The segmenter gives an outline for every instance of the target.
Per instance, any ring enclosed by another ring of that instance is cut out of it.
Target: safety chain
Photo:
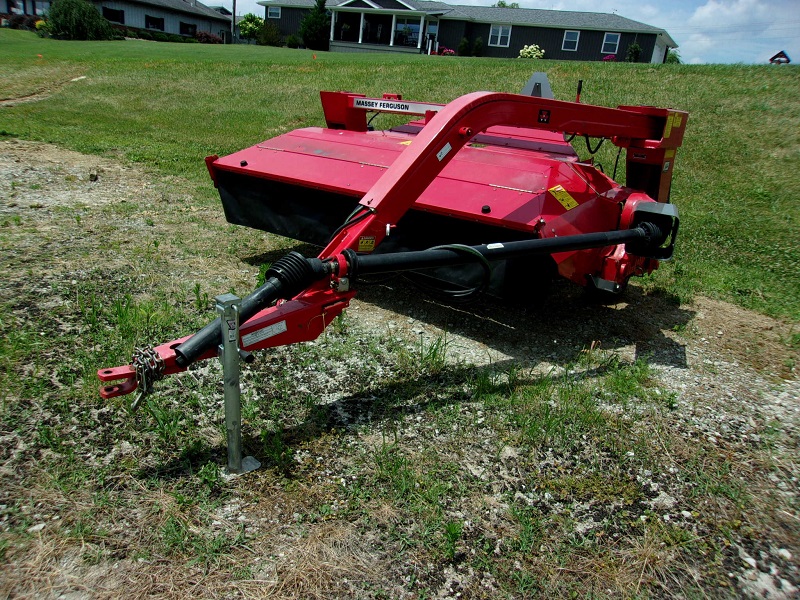
[[[139,392],[131,405],[131,411],[135,412],[139,407],[144,398],[152,391],[154,383],[163,378],[165,366],[164,361],[158,353],[154,350],[152,346],[147,346],[143,348],[136,348],[132,360],[131,364],[135,371]]]

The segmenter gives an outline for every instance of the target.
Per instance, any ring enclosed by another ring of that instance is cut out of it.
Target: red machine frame
[[[327,267],[329,274],[285,301],[262,309],[241,325],[240,349],[249,351],[313,340],[346,308],[356,292],[349,288],[348,253],[368,253],[376,248],[457,153],[477,135],[493,127],[504,126],[610,139],[613,144],[627,150],[627,188],[623,195],[619,187],[609,193],[608,202],[625,202],[618,229],[629,229],[637,204],[654,201],[668,202],[676,150],[682,143],[687,117],[686,112],[652,107],[622,106],[616,109],[536,97],[500,93],[478,92],[463,96],[444,106],[405,102],[395,94],[377,100],[346,92],[322,92],[322,98],[328,128],[367,132],[366,111],[382,109],[391,112],[425,115],[424,125],[414,139],[361,199],[359,210],[334,236],[318,257]],[[611,281],[620,281],[649,268],[645,259],[627,254],[622,245],[609,247],[602,268],[602,277]],[[134,364],[98,370],[99,379],[104,382],[125,381],[102,386],[101,397],[108,399],[133,392],[140,385]],[[154,347],[152,361],[159,363],[159,375],[184,371],[188,365],[181,365],[175,350],[192,335]],[[205,159],[216,184],[217,156]],[[539,238],[555,237],[565,232],[542,230],[537,232]],[[203,352],[196,360],[217,356],[215,345]]]

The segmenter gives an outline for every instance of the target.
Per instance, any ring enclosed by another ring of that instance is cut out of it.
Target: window
[[[420,28],[420,19],[407,19],[398,17],[395,22],[394,45],[405,46],[411,46],[416,47],[418,43]]]
[[[491,25],[488,46],[509,47],[511,32],[511,25]]]
[[[111,22],[120,24],[124,24],[124,10],[119,10],[113,9],[106,7],[102,7],[102,14],[104,18]]]
[[[281,7],[267,7],[267,18],[272,19],[281,19]]]
[[[580,32],[568,30],[564,32],[564,35],[562,43],[562,51],[577,51]]]
[[[145,29],[153,29],[161,31],[164,31],[164,18],[159,18],[145,15]]]
[[[197,25],[181,22],[179,22],[179,31],[180,35],[193,37],[196,36],[197,30]]]
[[[616,54],[618,49],[621,34],[617,33],[605,33],[604,39],[601,52],[603,55]]]
[[[49,0],[35,0],[35,15],[45,15],[48,10],[50,6]]]

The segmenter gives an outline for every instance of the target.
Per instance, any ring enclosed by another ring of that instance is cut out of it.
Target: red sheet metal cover
[[[547,191],[560,184],[580,203],[611,188],[611,181],[576,163],[577,157],[559,134],[547,132],[527,132],[517,128],[499,127],[489,129],[484,135],[501,140],[545,142],[564,149],[557,154],[501,145],[480,143],[463,148],[415,203],[415,209],[527,231],[532,230],[541,216],[560,215],[568,209]],[[263,178],[320,189],[355,197],[363,196],[407,146],[414,143],[414,134],[382,131],[365,133],[317,128],[307,128],[293,131],[215,161],[216,168]]]

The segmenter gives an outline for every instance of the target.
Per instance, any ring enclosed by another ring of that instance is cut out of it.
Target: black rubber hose
[[[549,238],[515,241],[470,247],[488,260],[501,260],[529,255],[546,254],[595,248],[639,241],[647,246],[664,237],[659,228],[651,223],[642,223],[632,229]],[[355,273],[360,274],[376,274],[465,264],[473,260],[472,256],[446,248],[388,254],[348,256],[348,262],[356,265]]]
[[[312,283],[327,276],[327,270],[323,262],[317,258],[307,259],[297,252],[293,251],[275,262],[266,272],[266,282],[247,297],[242,300],[239,312],[240,322],[244,323],[262,309],[279,299],[290,299],[305,289]],[[187,340],[175,348],[176,362],[180,367],[186,368],[208,351],[222,343],[222,338],[219,318],[217,318]]]

